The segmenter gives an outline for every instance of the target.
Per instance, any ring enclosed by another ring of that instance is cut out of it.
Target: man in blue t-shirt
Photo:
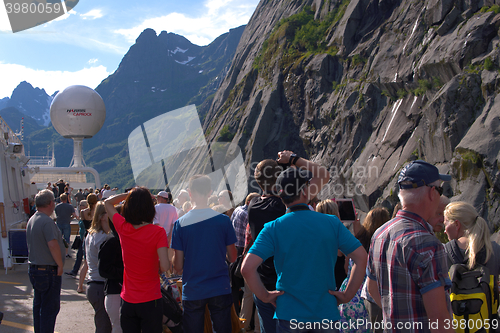
[[[173,260],[175,271],[182,272],[183,290],[182,296],[183,310],[183,326],[186,333],[198,333],[204,331],[204,322],[205,306],[208,305],[215,333],[231,332],[231,308],[233,304],[226,255],[229,262],[235,262],[237,255],[235,244],[237,240],[231,221],[228,216],[216,212],[208,207],[208,198],[212,193],[210,177],[204,175],[194,175],[189,182],[189,193],[193,208],[174,223],[172,239],[172,247],[175,251]]]
[[[279,164],[288,164],[289,168],[280,174],[276,183],[279,194],[287,208],[286,214],[264,225],[243,263],[241,271],[250,288],[261,301],[274,304],[276,308],[274,317],[277,321],[277,332],[338,332],[335,324],[340,318],[337,305],[350,301],[359,288],[365,276],[367,253],[356,238],[343,225],[337,217],[319,213],[310,210],[307,203],[318,194],[324,184],[328,183],[329,175],[327,169],[315,163],[299,157],[289,151],[278,152]],[[334,269],[339,249],[354,261],[348,287],[344,292],[334,291],[336,287]],[[278,279],[276,285],[276,291],[268,291],[260,280],[257,269],[264,259],[273,256]]]

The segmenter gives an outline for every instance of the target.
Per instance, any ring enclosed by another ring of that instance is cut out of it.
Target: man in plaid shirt
[[[399,196],[402,206],[395,218],[385,224],[376,231],[371,242],[367,267],[367,283],[370,294],[382,309],[384,322],[382,326],[386,332],[452,332],[450,302],[446,290],[452,285],[449,279],[445,251],[443,246],[433,233],[433,228],[426,222],[436,213],[443,190],[441,186],[442,181],[450,181],[452,176],[439,174],[439,170],[434,166],[418,159],[405,166],[399,175],[398,182],[400,189]]]
[[[244,206],[238,206],[231,215],[231,221],[237,237],[236,247],[238,256],[242,255],[245,245],[245,233],[248,222],[248,205],[251,199],[260,195],[254,192],[247,195]],[[246,284],[242,278],[232,275],[230,275],[233,300],[237,315],[244,318],[250,318],[251,314],[247,312],[254,310],[251,307],[249,310],[247,305],[245,308],[246,312],[243,317],[240,314],[240,309],[243,309],[242,294],[241,296],[240,289]],[[248,288],[245,288],[246,293]]]
[[[244,206],[239,206],[236,208],[231,216],[231,221],[237,237],[236,247],[238,251],[238,255],[241,255],[245,246],[245,231],[248,224],[248,205],[251,199],[260,195],[254,192],[249,194],[246,198]]]

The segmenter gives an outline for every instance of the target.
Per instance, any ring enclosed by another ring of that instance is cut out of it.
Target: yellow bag
[[[454,264],[450,269],[449,273],[452,284],[450,297],[454,320],[456,325],[456,332],[472,333],[481,330],[489,332],[492,325],[492,319],[497,318],[498,300],[498,293],[494,281],[494,277],[489,274],[489,269],[482,265],[478,265],[471,271],[466,264]]]

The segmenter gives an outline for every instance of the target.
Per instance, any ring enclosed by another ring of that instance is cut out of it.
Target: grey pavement
[[[5,333],[12,333],[33,332],[33,319],[32,312],[33,290],[27,273],[28,269],[27,265],[14,265],[13,269],[8,270],[6,275],[2,261],[0,260],[0,267],[3,268],[0,272],[0,311],[4,313],[4,317],[0,326],[0,332]],[[61,308],[57,317],[55,331],[59,333],[71,332],[90,333],[95,332],[93,317],[94,312],[92,307],[86,298],[85,294],[80,294],[76,292],[78,280],[67,275],[63,274],[62,280],[61,303]],[[76,250],[70,250],[73,259],[66,259],[64,269],[65,272],[72,269],[76,255]]]

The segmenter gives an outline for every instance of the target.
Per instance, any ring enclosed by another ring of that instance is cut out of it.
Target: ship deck
[[[4,313],[4,317],[0,326],[1,333],[11,333],[34,332],[32,311],[33,291],[28,275],[28,269],[27,265],[14,265],[14,269],[9,269],[5,275],[5,269],[0,272],[0,311]],[[90,333],[95,332],[93,317],[94,311],[87,299],[85,294],[80,294],[76,292],[78,280],[67,275],[63,274],[62,279],[61,304],[60,312],[57,317],[55,331],[60,333],[69,332]],[[76,255],[76,251],[71,249],[72,259],[65,259],[64,271],[70,271],[73,267]]]

